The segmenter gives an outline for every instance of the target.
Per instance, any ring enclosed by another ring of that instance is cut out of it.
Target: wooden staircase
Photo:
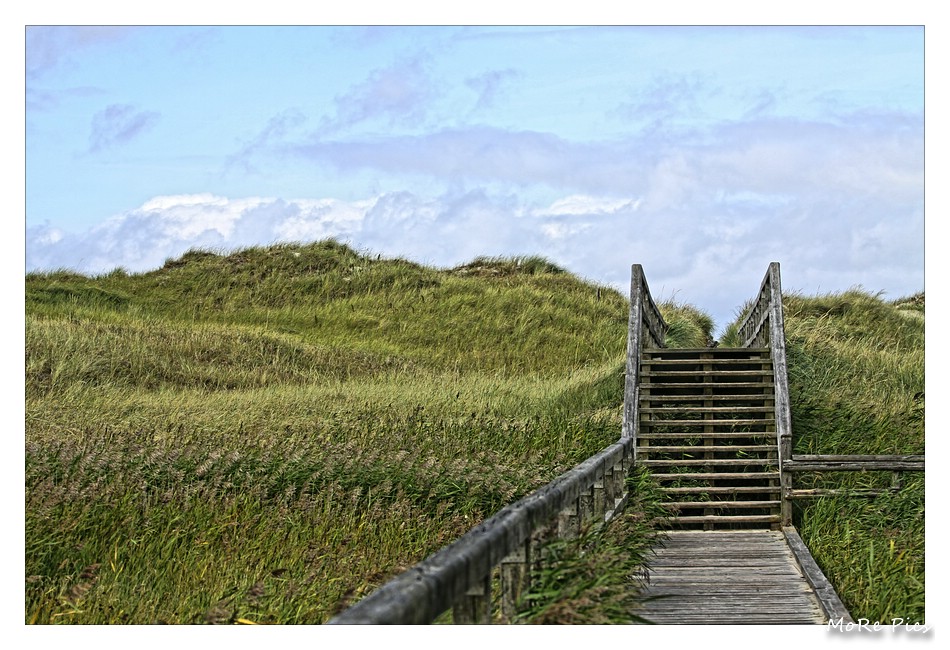
[[[643,349],[640,361],[638,412],[639,424],[636,445],[637,463],[649,468],[665,494],[674,530],[705,530],[770,528],[778,531],[781,525],[780,479],[775,420],[775,400],[772,365],[768,348],[740,348],[666,349]]]

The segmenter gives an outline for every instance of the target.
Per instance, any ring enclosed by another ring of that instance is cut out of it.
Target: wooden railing
[[[925,471],[925,455],[840,455],[822,454],[820,455],[793,455],[786,465],[786,473],[856,471],[862,472],[879,471],[891,472],[892,477],[890,488],[841,489],[833,488],[791,489],[785,498],[795,500],[840,495],[868,497],[878,496],[886,492],[899,490],[902,486],[903,473]]]
[[[508,506],[472,529],[460,538],[393,579],[368,596],[330,620],[328,624],[413,624],[430,623],[451,607],[455,623],[510,622],[515,615],[519,598],[530,586],[532,568],[542,556],[545,543],[555,537],[568,538],[575,536],[582,525],[601,525],[621,510],[628,496],[626,478],[632,466],[637,423],[636,403],[640,346],[663,347],[666,327],[652,298],[640,265],[634,265],[632,272],[623,430],[619,440],[520,501]],[[499,612],[494,610],[494,602],[500,602]]]
[[[769,347],[772,357],[775,391],[775,417],[778,440],[778,452],[781,481],[782,526],[792,526],[792,500],[839,494],[848,494],[856,496],[872,496],[883,493],[884,489],[869,489],[857,491],[830,489],[793,489],[793,474],[805,472],[858,471],[893,471],[891,490],[900,488],[903,472],[924,470],[924,455],[793,455],[791,419],[780,273],[780,265],[774,261],[769,267],[758,294],[738,327],[742,347]]]
[[[784,330],[784,316],[781,291],[780,264],[772,261],[762,282],[758,296],[753,302],[748,312],[738,326],[738,330],[742,347],[770,348],[775,396],[774,407],[781,489],[781,510],[782,526],[792,526],[792,512],[791,503],[787,497],[791,490],[791,474],[786,470],[792,458],[792,435],[790,402],[787,372],[786,344]]]
[[[639,399],[639,369],[641,353],[644,348],[661,348],[665,346],[665,335],[668,328],[652,297],[641,265],[634,264],[631,271],[630,310],[628,327],[627,355],[625,372],[624,409],[622,432],[622,438],[635,438],[639,419],[638,407]]]

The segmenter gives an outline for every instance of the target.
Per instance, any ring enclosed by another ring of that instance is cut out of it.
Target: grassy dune
[[[589,284],[539,258],[479,259],[458,269],[442,270],[360,254],[334,241],[251,249],[225,255],[194,251],[149,274],[131,275],[118,271],[94,279],[63,272],[28,275],[26,282],[26,621],[36,623],[183,623],[226,622],[317,623],[462,533],[479,520],[616,440],[619,431],[627,316],[627,299],[608,288]]]
[[[194,250],[153,272],[86,277],[63,271],[29,274],[26,279],[25,621],[29,623],[322,623],[348,604],[465,532],[472,525],[616,440],[619,436],[628,307],[625,295],[585,281],[541,258],[479,258],[458,268],[442,270],[361,253],[334,241],[247,249],[228,254]],[[786,310],[797,453],[923,453],[923,296],[892,304],[857,291],[823,298],[787,297]],[[795,512],[802,534],[856,617],[923,616],[923,479],[908,474],[905,490],[876,500],[824,499]],[[530,597],[525,621],[600,622],[621,620],[630,594],[623,581],[643,551],[644,513],[655,511],[649,476],[637,475],[639,495],[630,512],[600,538],[585,537],[563,557],[586,556],[547,567],[540,584],[557,598]],[[704,346],[714,324],[689,304],[660,304],[673,347]],[[810,478],[814,485],[858,487],[889,481],[889,477],[840,474]]]

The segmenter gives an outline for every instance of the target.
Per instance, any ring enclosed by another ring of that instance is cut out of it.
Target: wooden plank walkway
[[[655,557],[647,560],[648,570],[644,595],[650,599],[636,613],[655,624],[823,624],[827,621],[814,591],[802,573],[782,532],[766,530],[739,530],[735,531],[671,531],[655,547]]]

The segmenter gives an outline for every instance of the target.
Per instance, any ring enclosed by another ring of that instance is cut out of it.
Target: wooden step
[[[668,519],[672,526],[680,528],[701,527],[707,529],[759,526],[772,527],[781,521],[777,511],[781,506],[775,426],[773,368],[769,354],[763,352],[717,350],[653,351],[642,356],[640,370],[640,392],[638,404],[637,463],[650,469],[664,497],[663,507],[672,513]],[[678,483],[697,484],[687,487],[663,487]]]
[[[773,472],[695,472],[673,473],[652,473],[652,478],[658,481],[691,480],[777,480],[779,477],[779,471]]]
[[[699,523],[777,523],[781,521],[781,517],[778,513],[768,515],[704,515],[671,517],[675,522],[680,524]]]
[[[748,364],[750,365],[763,364],[771,364],[771,360],[770,356],[758,357],[739,358],[731,357],[716,358],[708,357],[678,357],[680,358],[650,356],[641,359],[640,364],[645,365],[736,365]]]
[[[669,508],[687,509],[706,508],[712,509],[727,508],[739,509],[748,508],[764,508],[779,507],[782,501],[774,500],[767,500],[759,501],[749,500],[747,501],[674,501],[663,503],[662,506]]]
[[[666,445],[657,445],[655,446],[639,446],[635,449],[638,454],[642,452],[655,453],[692,453],[700,451],[705,452],[711,451],[716,452],[731,453],[740,452],[777,452],[777,445],[678,445],[674,446]]]
[[[675,394],[652,393],[640,394],[640,403],[652,404],[657,403],[669,403],[714,401],[718,403],[731,402],[761,402],[774,401],[774,396],[770,393],[732,394],[712,394],[708,395],[703,393]]]
[[[666,487],[660,488],[664,493],[670,495],[680,495],[701,493],[714,494],[738,494],[765,493],[778,494],[782,491],[779,485],[773,486],[705,486],[683,487]]]
[[[641,373],[650,372],[690,371],[719,370],[755,371],[762,373],[773,374],[772,360],[735,360],[721,361],[687,360],[645,360],[640,363]]]
[[[651,390],[658,389],[666,390],[673,389],[707,389],[711,390],[724,389],[749,388],[774,390],[774,384],[770,381],[764,382],[691,382],[687,383],[681,382],[651,382],[641,383],[640,387],[641,391],[647,389]]]
[[[712,419],[673,419],[655,420],[640,418],[640,426],[694,426],[699,427],[704,426],[767,425],[774,422],[774,417],[768,417],[764,418],[736,418],[732,419],[728,418]]]
[[[771,372],[764,372],[760,370],[728,370],[720,369],[698,370],[689,369],[689,370],[661,370],[641,372],[640,374],[641,380],[656,378],[677,378],[736,377],[764,377],[768,378],[773,376]]]
[[[641,351],[641,356],[645,358],[695,358],[699,357],[720,358],[745,358],[749,356],[770,356],[770,348],[726,348],[718,347],[716,348],[648,348]]]
[[[730,406],[726,407],[718,406],[665,406],[640,408],[638,412],[642,415],[669,415],[692,414],[731,415],[739,413],[745,414],[752,413],[759,413],[774,414],[774,406]]]
[[[639,461],[642,466],[649,467],[663,467],[667,466],[688,467],[705,466],[714,467],[778,466],[778,458],[764,458],[728,459],[705,458],[707,459],[646,459]],[[697,447],[696,451],[704,449],[703,447]]]
[[[662,432],[640,431],[637,436],[637,440],[676,439],[688,439],[692,438],[713,440],[720,439],[751,438],[765,438],[773,440],[777,440],[776,431],[770,431],[722,432],[689,432],[685,431],[671,432]]]

